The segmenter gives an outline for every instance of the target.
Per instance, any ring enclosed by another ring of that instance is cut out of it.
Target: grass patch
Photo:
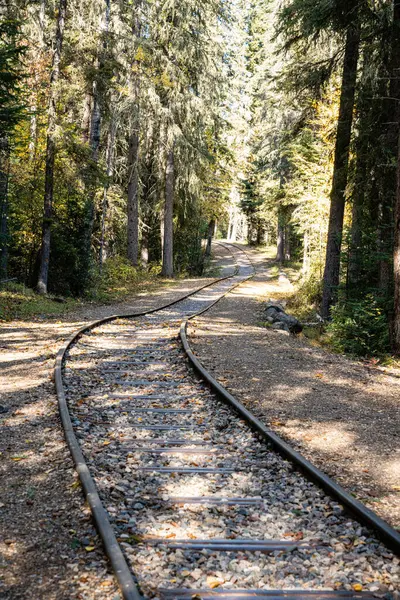
[[[35,293],[32,289],[28,288],[21,284],[15,283],[11,284],[7,284],[7,287],[0,288],[0,321],[10,321],[16,319],[29,319],[33,317],[44,317],[61,315],[77,307],[81,302],[75,299],[66,299],[61,302],[53,296],[42,296]]]

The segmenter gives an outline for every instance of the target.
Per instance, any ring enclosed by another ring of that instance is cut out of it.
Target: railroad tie
[[[243,551],[268,553],[279,552],[290,552],[298,548],[308,548],[307,545],[295,543],[289,541],[273,540],[229,539],[192,539],[172,540],[163,538],[145,539],[144,542],[156,545],[164,545],[171,549],[200,550],[223,551],[234,551],[239,552]]]
[[[195,448],[176,447],[164,448],[147,448],[135,447],[128,450],[131,452],[136,452],[156,454],[164,454],[162,453],[171,454],[176,454],[180,453],[185,454],[208,455],[214,455],[218,450],[214,448]]]
[[[132,424],[132,428],[153,431],[159,430],[162,431],[176,431],[183,430],[192,431],[196,428],[196,431],[205,431],[205,427],[203,427],[196,425],[176,425],[174,426],[161,424],[153,425],[142,425]]]
[[[188,382],[176,381],[168,381],[146,380],[131,380],[127,381],[121,380],[117,380],[114,382],[118,385],[133,387],[145,386],[149,387],[153,386],[154,387],[177,387],[186,384],[187,386]]]
[[[181,409],[159,408],[139,408],[135,407],[131,409],[132,414],[137,412],[142,413],[147,413],[168,414],[193,414],[198,412],[190,409]]]
[[[234,600],[249,600],[255,598],[265,598],[269,600],[370,600],[377,599],[374,595],[368,592],[339,591],[319,590],[290,590],[236,589],[206,589],[179,588],[175,589],[158,589],[158,595],[161,600]]]
[[[203,496],[201,497],[171,497],[164,501],[165,504],[186,504],[199,505],[234,506],[257,506],[263,503],[262,497],[251,497],[247,498],[233,497],[229,498],[212,496],[210,497]]]
[[[153,466],[149,467],[136,467],[135,471],[145,472],[164,473],[191,474],[224,474],[233,473],[237,472],[237,468],[222,467],[218,468],[210,467],[164,467]]]

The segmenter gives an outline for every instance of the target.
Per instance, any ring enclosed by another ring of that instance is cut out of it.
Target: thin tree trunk
[[[209,223],[208,230],[207,243],[205,251],[205,256],[208,257],[212,254],[211,253],[212,239],[214,234],[215,228],[215,220],[216,219],[212,218]]]
[[[127,219],[127,255],[129,260],[133,266],[138,266],[139,262],[139,174],[138,169],[140,133],[139,96],[140,91],[139,70],[139,63],[135,60],[132,68],[132,72],[135,79],[133,85],[134,112],[131,132],[129,142],[128,165],[128,174]],[[133,36],[136,43],[140,35],[141,24],[139,19],[138,12],[141,0],[136,0],[134,7],[134,11],[132,29]]]
[[[396,102],[394,110],[395,119],[393,119],[396,133],[397,149],[397,167],[396,192],[394,210],[394,306],[394,310],[391,336],[394,354],[400,355],[400,57],[398,52],[400,41],[400,0],[394,0],[393,5],[393,28],[391,48],[392,56],[392,66],[391,71],[392,83],[391,87]]]
[[[82,269],[88,278],[92,256],[92,239],[95,216],[95,202],[98,179],[97,167],[99,158],[99,150],[101,138],[101,124],[102,120],[100,91],[100,79],[104,69],[105,55],[107,49],[110,17],[110,0],[105,0],[105,9],[102,30],[105,34],[101,48],[98,53],[96,73],[92,85],[92,100],[91,104],[92,108],[90,119],[90,132],[89,143],[91,150],[91,154],[93,173],[89,173],[86,209],[86,217],[87,221],[86,226],[85,245]],[[104,234],[105,220],[103,220],[104,214],[104,208],[107,204],[107,192],[106,190],[107,182],[103,190],[103,204],[101,230],[101,237],[100,246],[104,241]],[[109,154],[107,157],[107,177],[109,168]],[[102,245],[100,252],[102,257],[104,248]]]
[[[323,295],[321,309],[322,318],[328,318],[333,304],[337,301],[338,289],[340,277],[340,260],[345,203],[345,194],[348,176],[348,167],[354,104],[360,36],[358,26],[351,26],[347,32],[342,79],[339,113],[336,140],[332,190],[325,266],[323,282]]]
[[[356,142],[355,155],[356,153],[354,190],[352,194],[352,212],[350,238],[348,258],[347,276],[348,292],[356,291],[358,285],[361,280],[361,263],[363,215],[365,214],[365,205],[366,185],[368,180],[367,173],[371,162],[369,157],[370,146],[369,142],[370,138],[366,132],[370,129],[370,123],[373,98],[373,91],[370,84],[371,54],[371,50],[368,46],[363,53],[363,71],[362,75],[363,87],[363,92],[358,99],[357,104],[357,110],[358,114],[357,125],[358,134]],[[386,95],[383,89],[381,96]]]
[[[302,272],[304,276],[308,275],[309,271],[309,233],[307,229],[304,233],[303,242],[303,261]]]
[[[6,279],[8,271],[8,191],[9,169],[9,146],[7,138],[0,139],[0,279]]]
[[[394,311],[392,331],[392,344],[393,350],[396,355],[400,355],[400,141],[399,139],[398,150],[397,173],[396,198],[394,214],[395,219],[394,242]]]
[[[92,108],[92,96],[88,91],[85,96],[81,126],[82,138],[83,143],[88,143],[90,135],[90,128]]]
[[[64,30],[67,5],[67,0],[60,0],[57,19],[57,24],[52,69],[50,80],[50,93],[48,113],[48,122],[46,150],[45,187],[41,251],[39,275],[37,285],[37,290],[39,294],[47,294],[50,253],[51,229],[51,225],[53,210],[54,167],[55,159],[56,145],[55,141],[57,86],[60,70],[60,64]]]
[[[284,232],[284,252],[285,260],[290,260],[291,258],[291,248],[290,229],[291,229],[289,221],[287,217]]]
[[[277,249],[276,260],[279,262],[284,262],[285,241],[284,230],[285,232],[284,221],[284,213],[283,208],[279,205],[278,212],[277,237]]]
[[[131,133],[129,143],[128,166],[129,171],[127,211],[128,221],[128,229],[127,233],[128,243],[127,255],[129,260],[133,266],[137,266],[139,257],[139,213],[138,190],[139,185],[138,172],[139,135],[138,130],[135,126]]]
[[[174,194],[174,185],[175,181],[174,166],[174,150],[173,147],[169,150],[167,157],[166,171],[165,192],[164,219],[163,261],[162,268],[162,275],[166,277],[173,277],[174,272],[173,269],[173,216]]]
[[[393,162],[397,160],[400,128],[400,55],[399,51],[400,43],[400,0],[393,0],[393,12],[392,31],[390,47],[389,63],[390,83],[388,96],[385,101],[386,108],[385,117],[387,122],[386,145],[388,150],[387,165],[385,176],[383,193],[381,197],[379,227],[379,252],[381,256],[379,263],[378,285],[381,291],[388,293],[390,289],[391,275],[390,257],[394,242],[393,238],[394,234],[393,228],[396,218],[394,208],[397,198],[393,192],[396,188],[396,175],[392,169]]]
[[[101,223],[101,233],[99,255],[99,266],[100,274],[102,271],[103,264],[105,257],[105,240],[106,226],[108,202],[108,191],[111,178],[113,174],[114,150],[115,141],[117,129],[117,122],[114,113],[112,113],[107,139],[106,162],[106,171],[107,179],[104,185],[103,192],[102,212]]]
[[[256,244],[259,246],[263,243],[265,235],[264,229],[264,225],[261,219],[258,219],[257,224],[257,235]]]

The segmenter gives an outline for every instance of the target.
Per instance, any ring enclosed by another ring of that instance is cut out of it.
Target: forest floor
[[[110,305],[87,304],[62,316],[39,314],[35,319],[15,320],[0,325],[0,500],[0,599],[22,599],[59,600],[84,599],[115,600],[121,597],[92,522],[89,511],[84,501],[59,419],[53,376],[55,355],[65,339],[85,323],[116,313],[133,312],[158,307],[178,298],[214,279],[198,278],[150,286],[128,301]],[[215,276],[218,268],[211,272]]]
[[[225,387],[265,423],[320,468],[395,527],[400,527],[400,369],[386,368],[332,353],[302,336],[295,336],[263,326],[263,303],[269,299],[287,298],[295,291],[290,281],[263,252],[246,248],[256,266],[257,275],[234,290],[204,315],[192,322],[189,333],[195,351],[203,363]]]

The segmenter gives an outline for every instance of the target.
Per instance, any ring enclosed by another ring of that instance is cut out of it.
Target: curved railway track
[[[267,435],[224,393],[236,412],[211,389],[221,392],[209,376],[207,381],[196,377],[187,359],[196,362],[187,345],[183,321],[207,309],[231,289],[252,275],[253,268],[247,255],[236,246],[223,245],[234,256],[237,267],[220,280],[167,307],[150,313],[98,322],[79,332],[59,353],[55,375],[65,432],[87,497],[125,599],[158,597],[164,600],[212,598],[245,600],[250,597],[332,600],[338,596],[348,598],[394,597],[399,584],[399,561],[366,526],[349,516],[340,503],[302,475],[293,463],[274,451],[275,440]],[[179,340],[180,327],[184,348]]]

